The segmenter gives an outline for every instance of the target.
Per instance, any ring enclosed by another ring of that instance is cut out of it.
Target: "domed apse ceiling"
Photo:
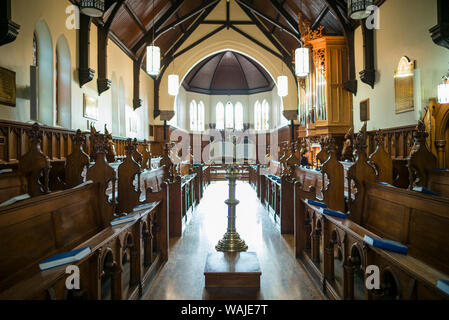
[[[245,95],[272,91],[275,85],[274,81],[264,68],[258,63],[252,59],[239,53],[231,51],[224,51],[216,54],[207,58],[196,65],[190,72],[185,79],[182,84],[187,91],[212,95]]]

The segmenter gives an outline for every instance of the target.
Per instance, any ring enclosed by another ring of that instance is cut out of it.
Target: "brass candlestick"
[[[244,240],[242,240],[236,230],[236,207],[240,202],[235,198],[236,188],[236,181],[239,176],[239,172],[238,165],[235,163],[226,166],[226,178],[229,182],[229,199],[225,201],[228,207],[228,227],[227,232],[224,236],[222,240],[221,239],[215,249],[220,252],[244,252],[248,250],[248,246],[246,245]],[[235,161],[235,154],[236,156],[235,147],[235,138],[234,141],[234,161]]]

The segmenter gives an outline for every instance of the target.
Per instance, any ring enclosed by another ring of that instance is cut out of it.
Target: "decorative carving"
[[[142,156],[142,164],[141,166],[143,170],[147,169],[151,170],[151,166],[152,154],[149,150],[149,145],[146,139],[145,139],[142,145],[143,149]]]
[[[307,43],[313,40],[321,38],[323,35],[324,26],[318,26],[318,28],[314,29],[311,28],[311,23],[304,15],[301,11],[298,13],[299,27],[299,31],[301,35],[301,41],[303,41],[303,43]]]
[[[137,139],[134,139],[133,143],[134,147],[134,152],[133,150],[132,156],[135,162],[139,164],[141,167],[143,159],[143,155],[138,151],[138,143]]]
[[[428,135],[425,126],[424,122],[420,120],[417,127],[417,131],[413,133],[414,140],[414,144],[413,149],[408,160],[409,175],[410,179],[410,184],[409,188],[411,189],[416,186],[422,186],[428,188],[429,179],[429,175],[436,169],[437,165],[437,160],[435,156],[431,153],[427,147],[426,142]]]
[[[49,158],[43,154],[41,149],[42,137],[39,124],[35,123],[30,131],[27,132],[31,145],[30,150],[25,155],[20,158],[19,165],[19,171],[26,179],[28,192],[32,198],[33,197],[44,194],[49,192],[49,171],[51,167]]]
[[[328,206],[331,209],[343,212],[345,211],[344,183],[344,169],[343,165],[339,162],[336,154],[337,152],[337,146],[334,139],[328,139],[328,148],[329,156],[327,161],[323,164],[321,168],[323,180],[322,184],[323,188],[322,190],[324,201]],[[324,181],[325,176],[327,176],[329,182],[326,188]]]
[[[107,125],[105,123],[105,130],[106,146],[105,144],[106,152],[106,156],[109,163],[114,163],[116,160],[115,143],[114,145],[112,134],[111,135],[107,129]]]
[[[349,206],[351,214],[350,219],[359,224],[362,224],[363,214],[363,201],[367,183],[375,183],[377,178],[375,170],[367,161],[367,157],[366,152],[367,146],[366,142],[367,138],[367,124],[365,123],[360,132],[356,137],[355,146],[356,161],[349,169],[347,174],[348,184],[348,193],[350,196],[352,192],[351,188],[353,181],[357,192],[353,201],[351,196],[349,198]]]
[[[83,143],[85,142],[85,138],[79,129],[75,135],[72,139],[73,143],[72,152],[67,158],[65,172],[65,176],[66,184],[67,188],[72,188],[79,185],[83,182],[83,178],[82,174],[85,169],[89,166],[90,162],[89,156],[84,152],[83,147]]]
[[[96,133],[95,144],[91,147],[95,150],[96,158],[94,166],[88,169],[86,179],[100,184],[100,189],[104,196],[103,200],[100,204],[104,210],[100,211],[104,213],[103,221],[109,222],[113,219],[116,200],[116,172],[108,163],[106,159],[106,140],[104,135]],[[112,184],[112,198],[110,199],[106,192],[109,184]]]
[[[382,130],[378,130],[374,139],[376,143],[376,149],[374,153],[370,155],[369,160],[375,168],[377,172],[377,176],[379,181],[388,183],[393,185],[393,162],[390,154],[386,151],[384,147],[385,143],[385,139]]]
[[[354,156],[353,148],[355,136],[354,135],[354,130],[352,127],[345,136],[344,139],[345,141],[343,147],[341,161],[346,161],[353,162],[354,159],[353,154]]]

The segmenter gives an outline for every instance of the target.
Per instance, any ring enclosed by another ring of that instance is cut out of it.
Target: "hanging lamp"
[[[161,65],[160,56],[160,48],[157,46],[155,44],[154,26],[152,27],[153,31],[153,35],[152,44],[153,45],[147,46],[147,67],[146,69],[148,74],[152,76],[158,76],[160,72],[160,63]],[[153,13],[154,11],[154,0],[153,1]]]
[[[348,15],[351,19],[356,20],[362,20],[368,18],[371,14],[371,10],[370,12],[369,7],[373,5],[375,1],[371,0],[348,0]]]
[[[102,17],[104,13],[105,7],[105,1],[103,0],[81,0],[80,5],[80,12],[85,15],[90,17],[97,18]]]
[[[449,104],[449,72],[447,75],[443,77],[443,81],[438,87],[438,102],[441,104]]]
[[[295,72],[296,76],[301,77],[305,77],[309,75],[310,71],[309,52],[309,48],[303,47],[295,49]]]

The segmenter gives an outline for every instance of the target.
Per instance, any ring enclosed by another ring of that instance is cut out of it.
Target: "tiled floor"
[[[214,247],[226,231],[227,215],[227,207],[224,203],[228,194],[228,182],[217,182],[208,187],[203,199],[196,209],[181,238],[171,238],[169,260],[145,295],[145,299],[160,300],[172,299],[185,300],[203,300],[204,288],[204,270],[208,252],[215,251]],[[309,277],[302,267],[295,259],[293,253],[293,236],[282,236],[264,208],[258,200],[255,192],[248,183],[239,182],[237,186],[237,197],[241,202],[237,207],[237,230],[249,247],[249,251],[257,253],[262,269],[260,298],[268,300],[301,300],[322,299],[322,296],[312,283]]]

